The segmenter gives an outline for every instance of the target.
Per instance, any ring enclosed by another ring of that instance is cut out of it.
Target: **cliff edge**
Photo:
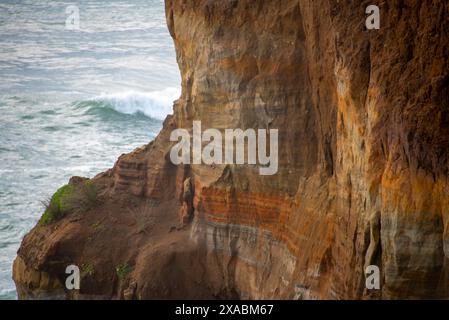
[[[205,0],[189,1],[165,0],[167,25],[174,40],[182,79],[182,95],[174,104],[174,114],[165,120],[162,131],[153,142],[119,158],[113,168],[89,181],[95,188],[95,204],[67,211],[63,216],[48,223],[40,223],[24,238],[13,267],[13,275],[20,298],[93,298],[149,299],[153,298],[348,299],[449,298],[449,130],[448,1],[384,1],[378,4],[381,11],[380,30],[366,30],[365,25],[367,1],[240,0],[216,1]],[[279,129],[278,171],[275,175],[262,176],[254,165],[174,165],[170,160],[170,133],[177,128],[192,129],[193,121],[201,121],[203,128]],[[82,277],[80,290],[67,291],[65,268],[71,264],[79,265]],[[364,269],[369,265],[379,266],[381,290],[366,290]],[[86,181],[73,177],[69,185],[75,190]]]

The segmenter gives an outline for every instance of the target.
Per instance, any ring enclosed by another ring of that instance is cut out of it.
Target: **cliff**
[[[166,0],[167,25],[175,43],[182,80],[182,95],[174,104],[174,115],[167,117],[160,135],[148,145],[120,157],[112,169],[95,177],[92,182],[98,190],[97,204],[84,210],[72,210],[53,223],[37,225],[24,239],[13,267],[13,275],[20,298],[100,298],[145,299],[158,298],[345,299],[449,298],[449,130],[448,1],[397,0],[380,2],[381,26],[379,30],[367,30],[365,9],[372,1],[270,0],[188,1]],[[204,128],[250,128],[279,129],[279,167],[276,175],[262,176],[254,165],[174,165],[170,160],[170,133],[177,128],[191,129],[194,120],[200,120]],[[65,291],[65,267],[76,263],[82,270],[81,290]],[[381,276],[381,290],[366,290],[364,268],[369,265],[378,265]],[[72,179],[70,186],[80,184],[80,179]]]

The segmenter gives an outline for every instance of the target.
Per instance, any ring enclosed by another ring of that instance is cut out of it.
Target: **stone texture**
[[[103,204],[98,208],[85,214],[69,215],[49,227],[36,226],[24,239],[15,264],[14,275],[21,299],[42,291],[48,296],[59,295],[58,290],[34,280],[35,274],[45,273],[51,282],[63,282],[63,269],[68,261],[80,263],[92,260],[98,273],[82,281],[81,297],[121,298],[125,289],[125,298],[226,298],[277,299],[449,298],[449,189],[448,174],[449,128],[448,3],[444,1],[386,1],[381,3],[381,30],[365,30],[365,9],[370,1],[308,1],[304,0],[254,1],[166,0],[167,25],[175,43],[182,80],[182,95],[174,104],[174,114],[166,119],[163,130],[152,143],[119,158],[113,169],[94,178],[101,191]],[[174,166],[169,159],[171,131],[176,128],[191,129],[193,120],[201,120],[203,128],[279,129],[279,172],[273,176],[260,176],[256,165],[206,165]],[[144,211],[158,226],[149,232],[138,233],[130,211],[140,209],[149,197],[154,205]],[[378,265],[381,272],[381,291],[365,290],[364,267],[370,264]],[[127,279],[119,280],[114,272],[116,266],[125,262],[134,267]],[[99,220],[103,227],[99,232],[89,227]],[[67,293],[67,298],[80,297]]]

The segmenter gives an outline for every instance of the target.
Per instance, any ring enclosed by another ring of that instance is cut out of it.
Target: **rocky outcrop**
[[[182,80],[182,94],[155,141],[119,159],[113,169],[92,179],[100,192],[101,204],[87,212],[75,212],[48,226],[36,226],[24,239],[14,266],[14,278],[21,298],[59,298],[65,277],[64,269],[70,263],[93,266],[82,278],[80,291],[65,291],[65,298],[225,298],[278,299],[449,298],[449,184],[448,175],[449,128],[448,3],[444,1],[380,1],[381,25],[380,30],[365,30],[365,9],[370,3],[363,1],[244,0],[214,1],[205,0],[191,1],[166,0],[167,25],[175,43]],[[279,167],[276,175],[262,176],[254,165],[174,165],[170,160],[170,133],[177,128],[191,129],[194,120],[200,120],[205,128],[279,129]],[[381,290],[366,290],[364,269],[369,265],[378,265],[381,276]],[[128,272],[117,272],[126,264]]]

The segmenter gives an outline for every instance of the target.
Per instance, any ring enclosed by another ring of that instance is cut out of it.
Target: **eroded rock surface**
[[[182,80],[182,96],[174,103],[174,115],[167,118],[162,131],[152,143],[120,158],[112,170],[97,176],[94,180],[101,193],[101,205],[87,212],[71,213],[50,226],[36,226],[24,239],[14,266],[14,278],[21,298],[60,298],[65,276],[64,271],[67,264],[92,265],[94,271],[83,276],[80,292],[65,292],[65,298],[225,298],[278,299],[449,298],[449,191],[448,170],[449,132],[448,57],[449,3],[445,1],[381,1],[381,30],[365,30],[365,8],[374,1],[238,0],[166,0],[167,24],[175,43]],[[275,176],[261,176],[256,165],[173,165],[169,159],[171,131],[177,128],[191,129],[193,120],[200,120],[204,128],[279,129],[279,170]],[[381,270],[381,290],[365,290],[364,268],[372,263]],[[124,277],[119,277],[115,269],[124,263],[132,270]]]

